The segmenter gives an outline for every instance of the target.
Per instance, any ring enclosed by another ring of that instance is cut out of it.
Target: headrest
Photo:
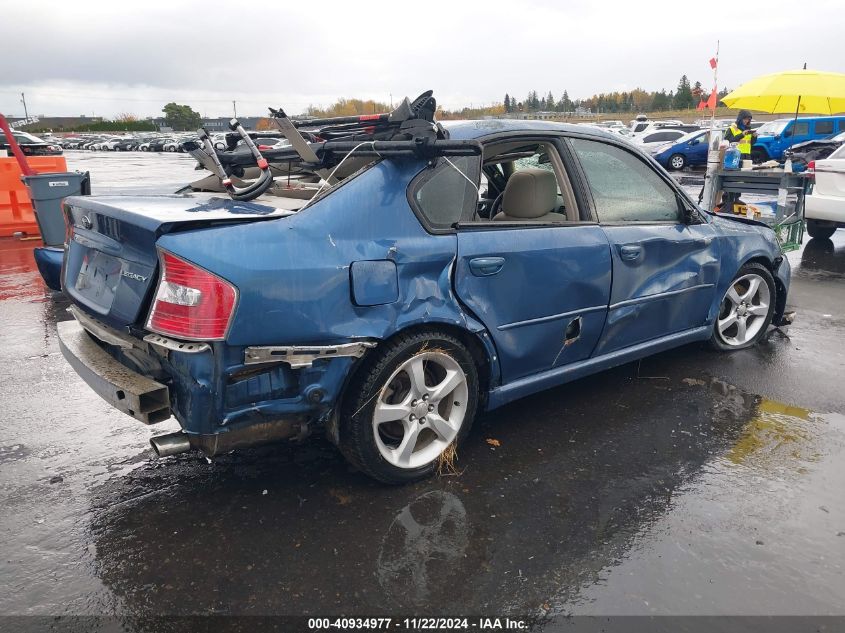
[[[506,184],[502,202],[501,211],[508,216],[528,219],[537,218],[555,210],[557,203],[557,185],[554,173],[550,170],[535,168],[531,168],[518,171],[511,175]]]

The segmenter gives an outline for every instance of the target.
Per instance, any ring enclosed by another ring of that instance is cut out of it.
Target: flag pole
[[[716,61],[715,67],[713,68],[714,76],[714,82],[713,86],[717,93],[716,98],[716,102],[713,107],[711,111],[711,136],[713,130],[715,126],[715,111],[718,105],[718,70],[719,54],[720,40],[717,40],[717,47],[715,59]]]
[[[700,202],[703,206],[705,210],[712,212],[715,206],[715,200],[717,192],[715,186],[715,181],[717,173],[721,165],[719,148],[720,142],[718,136],[714,134],[715,128],[715,111],[718,104],[718,85],[717,81],[718,73],[720,40],[717,40],[717,47],[715,59],[715,65],[713,65],[714,77],[714,85],[713,89],[716,93],[716,100],[711,111],[711,118],[710,129],[708,135],[708,146],[707,161],[704,185],[701,195]]]

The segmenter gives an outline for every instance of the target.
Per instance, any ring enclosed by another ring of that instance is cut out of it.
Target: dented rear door
[[[590,357],[605,322],[611,286],[611,259],[607,238],[599,225],[562,225],[463,228],[458,234],[458,254],[455,278],[456,291],[459,297],[487,327],[496,342],[504,383]]]

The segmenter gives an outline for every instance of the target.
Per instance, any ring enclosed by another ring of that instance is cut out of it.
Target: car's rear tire
[[[837,228],[835,225],[825,224],[819,222],[815,220],[808,219],[806,225],[808,234],[813,238],[824,239],[828,239],[832,237]]]
[[[451,451],[468,433],[475,415],[478,401],[478,372],[472,355],[456,337],[435,331],[423,331],[400,336],[378,348],[364,361],[347,389],[347,396],[341,410],[340,431],[340,449],[350,462],[370,477],[387,484],[403,484],[426,478],[434,473],[445,452]]]
[[[673,154],[667,162],[667,164],[670,170],[679,170],[683,169],[686,165],[686,157],[681,154]]]
[[[771,322],[776,302],[776,287],[773,277],[766,267],[757,263],[750,263],[743,266],[736,275],[722,298],[717,316],[714,323],[710,343],[713,348],[720,351],[733,351],[747,348],[758,342],[766,333]]]

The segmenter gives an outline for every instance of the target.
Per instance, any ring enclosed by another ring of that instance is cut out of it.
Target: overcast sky
[[[531,90],[582,99],[600,91],[674,89],[682,73],[710,87],[713,75],[707,63],[721,40],[719,86],[733,88],[757,75],[800,67],[805,61],[811,69],[845,72],[845,16],[841,0],[820,0],[803,6],[793,0],[757,3],[717,0],[697,3],[554,1],[547,0],[387,2],[218,2],[214,0],[145,0],[141,2],[78,0],[3,0],[0,9],[0,40],[4,54],[0,66],[0,113],[23,115],[19,92],[25,92],[29,114],[111,116],[126,112],[141,116],[158,115],[165,102],[187,103],[206,116],[230,115],[234,99],[241,115],[264,114],[269,104],[299,113],[309,105],[325,105],[342,96],[393,100],[431,88],[445,109],[503,101],[505,91],[521,100]]]

